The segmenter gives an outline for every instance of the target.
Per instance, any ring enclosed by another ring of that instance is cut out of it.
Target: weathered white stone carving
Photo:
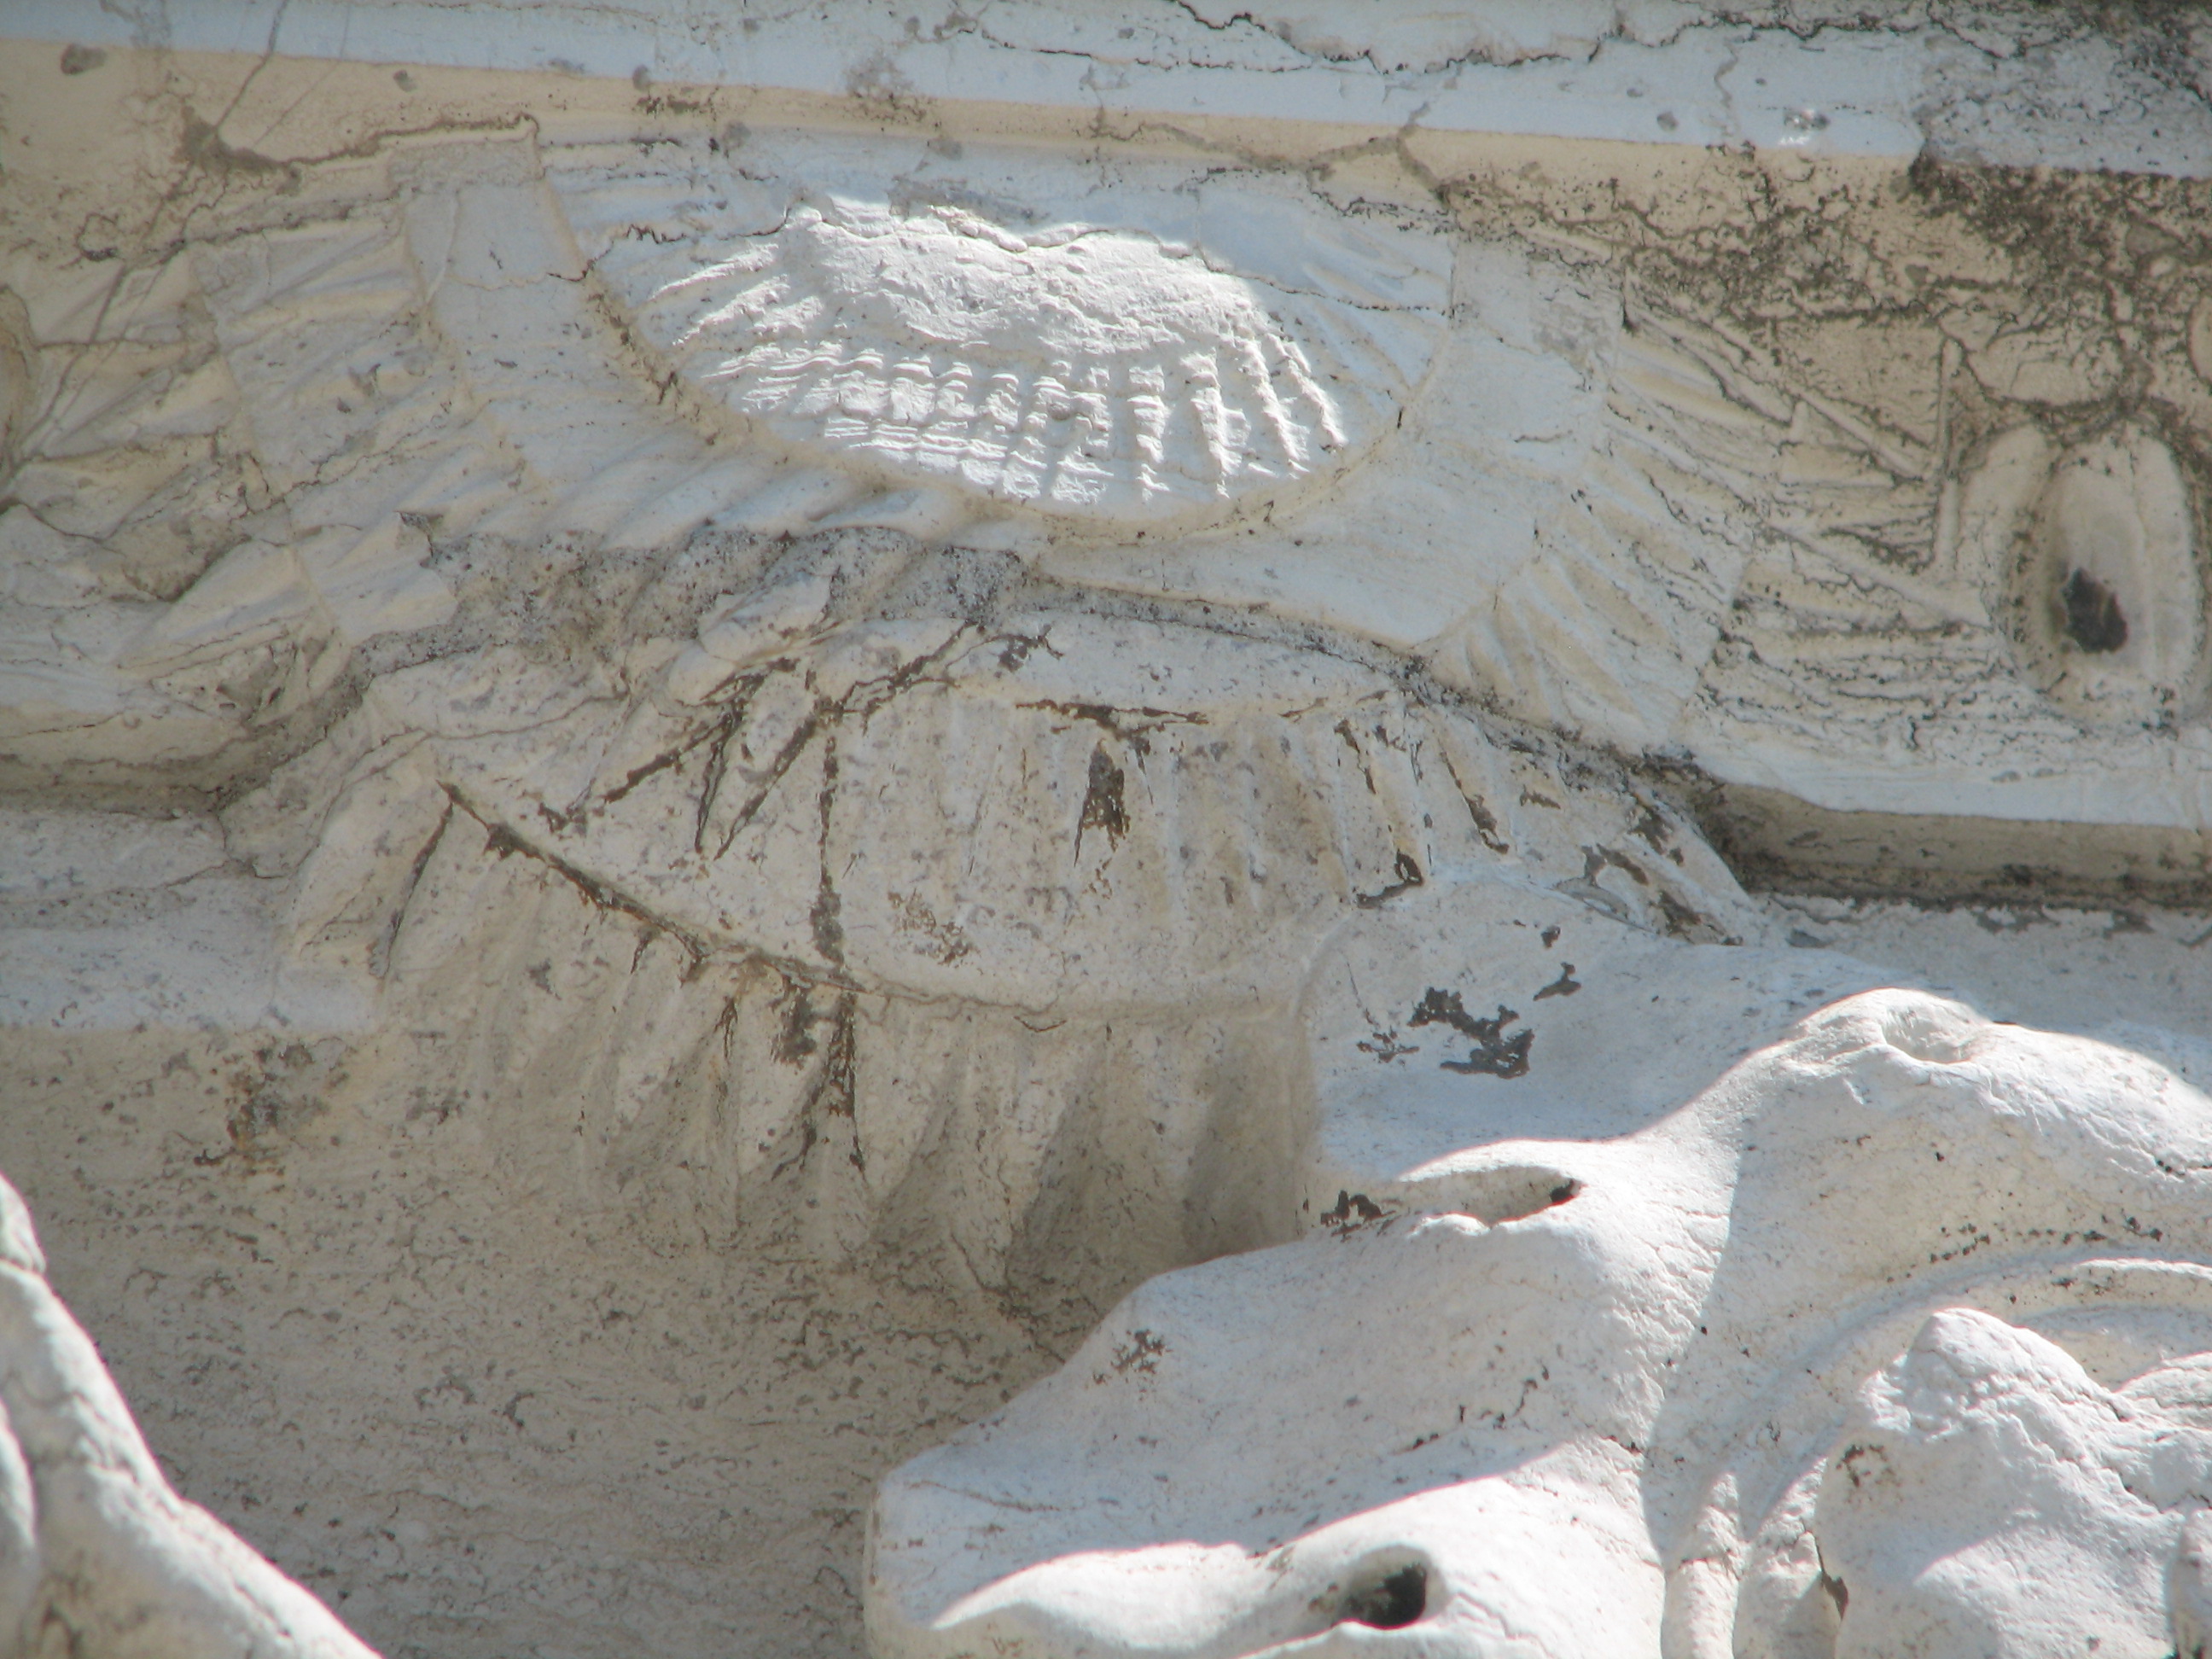
[[[1723,1075],[1688,1104],[1622,1138],[1492,1143],[1342,1195],[1307,1241],[1155,1279],[1112,1315],[1057,1376],[888,1481],[876,1518],[871,1607],[878,1650],[894,1655],[1334,1652],[1758,1655],[2077,1651],[2088,1636],[2129,1654],[2177,1651],[2203,1595],[2184,1531],[2212,1497],[2201,1382],[2212,1328],[2202,1194],[2212,1101],[2135,1052],[2000,1026],[1927,995],[1878,991],[1832,1005]],[[1675,979],[1709,972],[1744,997],[1744,965],[1676,945]]]
[[[61,1652],[138,1659],[222,1659],[244,1653],[275,1659],[369,1659],[369,1653],[313,1597],[283,1577],[205,1511],[173,1493],[89,1340],[52,1290],[27,1211],[13,1188],[0,1180],[0,1539],[4,1539],[4,1567],[0,1567],[0,1651],[22,1656]]]
[[[1076,229],[1027,238],[955,209],[903,216],[884,205],[832,203],[830,211],[803,205],[775,231],[654,293],[644,318],[688,373],[781,432],[879,464],[896,476],[949,480],[986,495],[1075,516],[1138,519],[1290,483],[1329,464],[1350,441],[1338,398],[1363,394],[1358,380],[1340,371],[1334,398],[1299,342],[1283,332],[1245,283],[1140,237]]]
[[[2204,1428],[2202,1356],[2155,1368],[2115,1392],[2100,1387],[2063,1348],[1985,1316],[1956,1309],[1935,1315],[1905,1353],[1865,1387],[1822,1480],[1815,1519],[1841,1615],[1838,1652],[1929,1648],[2114,1650],[2154,1654],[2192,1651],[2203,1644],[2204,1487],[2212,1468]]]
[[[25,0],[0,54],[9,235],[0,270],[0,1161],[50,1218],[58,1281],[100,1335],[177,1482],[392,1653],[758,1653],[921,1655],[1582,1654],[2191,1653],[2206,1630],[2204,1086],[2212,980],[2204,555],[2212,410],[2203,41],[2172,19],[1479,4],[1463,15],[1182,4],[736,13],[309,0],[87,16]],[[174,1607],[326,1626],[172,1499],[122,1429],[133,1496],[197,1538]]]

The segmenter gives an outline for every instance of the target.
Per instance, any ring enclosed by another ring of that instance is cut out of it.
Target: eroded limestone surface
[[[164,1477],[88,1338],[46,1284],[45,1261],[21,1197],[0,1180],[0,1538],[4,1538],[4,1568],[0,1568],[0,1651],[25,1656],[94,1654],[156,1659],[220,1659],[246,1654],[270,1659],[370,1659],[369,1652],[319,1601],[278,1573],[200,1507],[180,1500]]]
[[[1461,12],[1188,4],[763,12],[296,1],[83,17],[36,0],[0,21],[6,238],[0,276],[0,1152],[176,1481],[392,1655],[825,1654],[1111,1653],[1735,1654],[2185,1652],[2205,1626],[2201,1177],[2212,986],[2203,504],[2212,486],[2212,217],[2201,29],[2179,13],[1478,4]]]

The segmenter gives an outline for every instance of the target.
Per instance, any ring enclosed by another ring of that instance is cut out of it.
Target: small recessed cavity
[[[1557,1170],[1540,1166],[1510,1166],[1461,1176],[1455,1206],[1492,1227],[1519,1220],[1571,1201],[1583,1190],[1583,1182]]]
[[[2182,462],[2159,435],[2127,426],[2063,450],[2030,428],[1998,441],[1967,494],[1979,499],[1985,517],[2012,524],[2010,624],[2025,667],[2045,693],[2076,713],[2130,721],[2169,722],[2194,704],[2203,691],[2204,583],[2198,569],[2197,516]],[[1993,508],[2001,495],[2015,503],[2009,514]]]
[[[1334,1623],[1358,1625],[1380,1629],[1398,1629],[1412,1625],[1422,1617],[1428,1606],[1429,1569],[1419,1561],[1375,1566],[1364,1572],[1341,1600]]]

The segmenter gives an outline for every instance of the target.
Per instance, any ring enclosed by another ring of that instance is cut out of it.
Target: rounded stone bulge
[[[1142,233],[1075,225],[1019,234],[962,210],[940,205],[903,214],[882,203],[836,197],[793,207],[781,224],[656,289],[638,309],[640,330],[686,380],[785,441],[908,483],[946,486],[997,505],[1105,527],[1210,517],[1229,504],[1280,493],[1339,470],[1359,444],[1391,425],[1410,388],[1351,372],[1337,345],[1368,331],[1352,307],[1216,269],[1196,252]]]

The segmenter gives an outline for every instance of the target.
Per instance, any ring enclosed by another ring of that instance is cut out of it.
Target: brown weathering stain
[[[1419,866],[1410,855],[1401,850],[1395,854],[1395,872],[1397,878],[1373,894],[1355,894],[1355,902],[1362,908],[1378,908],[1394,898],[1425,884],[1425,878]]]
[[[1084,830],[1094,828],[1104,830],[1115,847],[1127,831],[1128,821],[1125,799],[1126,772],[1106,754],[1103,744],[1096,747],[1089,762],[1087,787],[1079,820],[1075,851],[1079,858]]]
[[[1534,1000],[1540,1001],[1548,998],[1571,996],[1583,988],[1581,982],[1574,978],[1574,963],[1566,963],[1562,964],[1559,978],[1538,990],[1534,994]]]

